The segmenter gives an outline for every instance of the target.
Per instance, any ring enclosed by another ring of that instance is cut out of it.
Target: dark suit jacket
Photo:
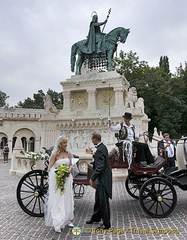
[[[159,157],[160,155],[160,149],[164,150],[164,140],[160,140],[162,141],[158,141],[158,146],[157,147]],[[174,157],[172,158],[176,158],[176,150],[174,142],[171,140],[170,141],[172,145],[173,143],[174,147]]]
[[[112,173],[111,169],[109,165],[108,151],[106,147],[103,143],[102,143],[98,145],[97,150],[93,156],[94,158],[93,168],[94,172],[91,178],[94,182],[97,179],[101,182],[109,197],[112,198]]]

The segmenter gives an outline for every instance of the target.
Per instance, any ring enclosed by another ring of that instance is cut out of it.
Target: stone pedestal
[[[89,73],[81,75],[75,75],[63,82],[61,84],[63,88],[64,102],[64,108],[59,115],[64,115],[64,112],[68,112],[71,116],[76,117],[81,115],[83,116],[87,116],[88,112],[90,117],[95,115],[103,117],[108,117],[109,113],[117,115],[124,110],[124,104],[126,93],[129,87],[129,84],[127,80],[119,74],[115,72],[102,72],[100,73]]]
[[[81,75],[75,75],[65,81],[60,83],[63,89],[64,103],[64,108],[56,114],[45,115],[41,120],[42,126],[42,144],[46,147],[50,147],[54,145],[55,139],[57,136],[62,135],[66,136],[69,140],[68,147],[74,153],[79,152],[89,146],[90,147],[94,145],[91,142],[91,133],[96,131],[102,134],[102,140],[107,146],[109,150],[115,146],[116,140],[113,133],[108,129],[108,117],[112,118],[114,125],[122,121],[123,121],[122,116],[125,111],[131,112],[133,116],[132,123],[136,126],[137,134],[148,129],[148,124],[149,120],[147,116],[144,112],[144,105],[141,98],[141,105],[138,101],[137,95],[131,99],[131,93],[129,90],[130,85],[126,78],[114,71],[110,72],[100,72],[84,73]],[[130,105],[126,103],[127,101],[131,104]]]

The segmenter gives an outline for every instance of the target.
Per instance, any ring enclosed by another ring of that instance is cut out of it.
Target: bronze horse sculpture
[[[108,71],[111,71],[112,69],[112,61],[114,53],[117,49],[117,44],[118,42],[125,43],[127,37],[130,31],[130,29],[126,29],[122,27],[117,27],[105,35],[104,39],[105,43],[105,51],[103,52],[106,56],[107,62],[107,67]],[[81,68],[86,58],[86,56],[90,55],[91,58],[93,54],[93,53],[89,54],[87,48],[86,44],[87,40],[82,40],[72,45],[71,52],[71,71],[74,72],[75,65],[76,65],[76,69],[75,73],[76,75],[80,75],[81,73]],[[100,54],[94,53],[94,55],[99,57],[99,55]],[[76,61],[76,56],[78,53],[78,57]]]

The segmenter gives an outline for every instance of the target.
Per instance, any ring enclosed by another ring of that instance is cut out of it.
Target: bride
[[[67,146],[67,139],[61,136],[57,138],[55,146],[52,154],[50,160],[48,168],[49,174],[49,184],[48,197],[46,201],[45,208],[45,225],[50,227],[54,227],[55,231],[60,233],[62,228],[63,228],[67,225],[70,227],[74,227],[73,223],[71,222],[74,218],[74,204],[73,191],[72,187],[73,179],[72,173],[77,174],[79,169],[76,169],[76,163],[78,160],[72,158],[72,154],[66,150]],[[68,166],[71,174],[67,178],[64,186],[65,190],[62,194],[61,189],[57,188],[55,168],[62,164]]]

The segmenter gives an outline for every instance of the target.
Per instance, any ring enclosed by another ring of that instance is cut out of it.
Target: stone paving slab
[[[141,208],[138,201],[129,196],[125,189],[125,171],[115,172],[113,179],[113,198],[110,202],[111,208],[111,217],[112,229],[107,232],[98,232],[95,228],[99,225],[97,224],[89,225],[85,223],[88,218],[89,220],[93,210],[94,198],[94,190],[90,187],[85,187],[85,196],[81,199],[75,199],[75,215],[74,224],[82,229],[82,232],[80,236],[74,236],[68,227],[65,228],[61,234],[55,232],[53,228],[46,227],[44,223],[44,218],[31,217],[24,212],[18,205],[16,197],[16,190],[20,177],[9,175],[10,163],[6,164],[0,161],[0,185],[1,189],[0,200],[0,240],[58,240],[62,239],[69,240],[73,239],[80,240],[107,240],[111,239],[116,240],[132,239],[137,240],[149,240],[157,239],[161,240],[170,239],[178,239],[182,240],[187,238],[187,192],[183,191],[176,187],[178,199],[177,205],[175,209],[169,217],[158,219],[152,218],[146,215]],[[164,231],[174,231],[175,228],[180,233],[164,233]]]

